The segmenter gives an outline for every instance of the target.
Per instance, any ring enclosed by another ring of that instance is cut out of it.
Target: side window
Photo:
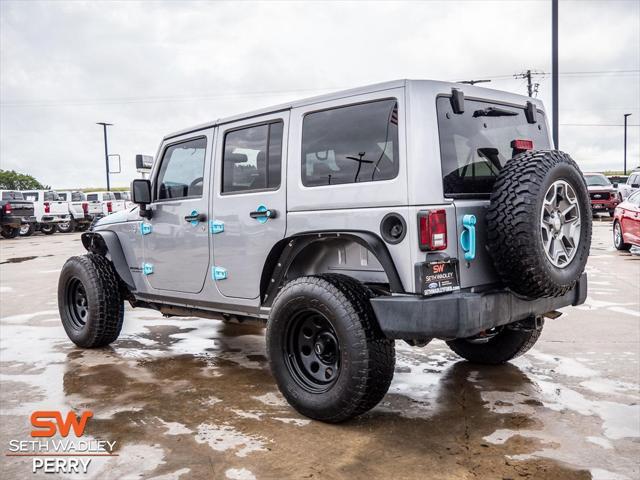
[[[283,136],[283,121],[271,123],[230,131],[225,135],[223,155],[222,178],[222,193],[245,192],[249,191],[279,189],[281,180],[282,146]]]
[[[157,200],[195,197],[202,196],[204,181],[203,177],[206,146],[206,138],[202,137],[177,144],[167,147],[162,158],[159,172],[157,178]]]
[[[390,99],[368,103],[348,106],[307,114],[303,121],[302,144],[302,181],[305,186],[312,186],[354,183],[388,180],[396,177],[399,170],[398,137],[398,106],[396,100]]]

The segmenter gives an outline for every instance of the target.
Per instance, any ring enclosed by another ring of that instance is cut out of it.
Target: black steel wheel
[[[287,365],[295,381],[305,390],[312,393],[318,393],[328,390],[336,381],[340,372],[340,350],[339,341],[331,323],[323,314],[316,310],[311,309],[299,313],[289,324],[287,329],[286,352]]]
[[[89,254],[81,256],[71,257],[62,268],[58,285],[58,307],[63,326],[70,339],[77,345],[84,348],[92,348],[106,346],[117,339],[121,330],[124,316],[124,306],[119,278],[113,266],[109,260],[102,256],[94,254]]]
[[[377,324],[370,302],[370,291],[356,280],[343,275],[326,274],[296,278],[283,287],[274,301],[267,327],[266,337],[270,366],[282,394],[293,407],[302,414],[314,419],[334,423],[344,421],[363,413],[374,407],[386,394],[393,376],[395,363],[394,341],[384,337]]]
[[[85,288],[80,279],[76,277],[69,278],[65,289],[67,297],[66,307],[71,326],[73,326],[76,330],[80,330],[85,326],[88,313],[88,301]]]

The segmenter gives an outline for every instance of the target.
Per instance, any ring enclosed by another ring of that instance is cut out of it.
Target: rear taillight
[[[107,202],[107,211],[108,213],[112,213],[112,202],[108,201],[110,202]]]
[[[44,212],[46,213],[50,213],[50,203],[48,202],[44,202]]]
[[[432,251],[443,250],[447,248],[446,210],[431,210],[418,213],[419,241],[419,246],[422,251]]]
[[[12,212],[12,207],[10,203],[6,203],[4,209],[6,214],[11,214]]]
[[[89,206],[88,203],[84,202],[86,203],[82,203],[82,208],[83,212],[85,215],[88,214],[89,210]]]

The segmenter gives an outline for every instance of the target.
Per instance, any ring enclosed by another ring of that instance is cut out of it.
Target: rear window
[[[2,192],[2,200],[23,200],[24,198],[22,192],[16,191],[8,191],[6,192]]]
[[[85,200],[85,196],[84,193],[80,192],[72,192],[71,195],[71,201],[77,202],[75,201],[83,201]]]
[[[111,200],[115,200],[116,199],[113,193],[111,192],[104,192],[102,193],[103,199],[103,201]]]
[[[482,197],[491,193],[496,178],[500,170],[514,154],[511,144],[513,140],[521,139],[532,140],[534,149],[541,150],[550,149],[545,119],[542,112],[538,111],[537,122],[531,125],[527,122],[524,107],[516,107],[482,101],[465,99],[463,114],[454,114],[449,97],[439,97],[436,101],[439,132],[444,194],[452,198]]]
[[[52,191],[47,191],[49,192],[44,192],[44,201],[59,201],[60,199],[57,193]]]
[[[87,200],[90,201],[98,201],[98,195],[96,194],[88,194],[87,196]]]
[[[59,200],[64,201],[68,201],[67,197],[67,193],[58,193]]]

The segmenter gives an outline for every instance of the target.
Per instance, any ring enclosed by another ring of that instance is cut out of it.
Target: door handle
[[[203,213],[198,213],[198,212],[194,210],[188,215],[184,217],[185,221],[189,222],[195,225],[196,224],[198,223],[206,220],[206,215]]]
[[[276,218],[278,214],[276,210],[272,209],[268,209],[265,205],[259,205],[256,210],[249,213],[249,216],[257,220],[261,223],[265,223],[269,218]]]

